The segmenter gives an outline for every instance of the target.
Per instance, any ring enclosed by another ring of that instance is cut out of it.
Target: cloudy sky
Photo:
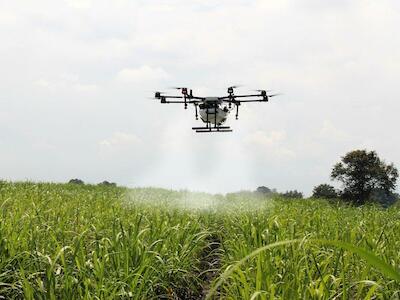
[[[376,150],[381,157],[400,166],[400,141],[398,137],[400,58],[400,2],[396,0],[367,1],[273,0],[129,0],[101,1],[79,0],[57,1],[13,1],[1,0],[0,8],[0,179],[63,182],[76,177],[92,183],[107,180],[130,186],[156,186],[216,192],[227,192],[265,185],[280,190],[297,189],[309,194],[315,185],[329,181],[330,168],[347,152],[357,148]],[[191,127],[197,125],[192,107],[185,111],[180,105],[162,105],[148,98],[155,91],[178,85],[191,86],[197,94],[213,96],[224,94],[228,85],[243,84],[238,93],[257,88],[271,89],[285,94],[268,103],[242,105],[239,120],[228,119],[234,133],[208,135],[192,133]]]

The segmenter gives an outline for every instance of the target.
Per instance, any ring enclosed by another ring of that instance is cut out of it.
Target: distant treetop
[[[314,198],[329,199],[333,199],[338,197],[338,193],[336,191],[334,187],[328,184],[321,184],[315,187],[314,186],[312,197]]]
[[[84,181],[80,179],[77,178],[69,180],[69,182],[67,183],[72,184],[76,184],[83,185],[84,183]]]
[[[272,193],[272,190],[265,186],[261,186],[257,188],[256,191],[256,192],[264,194],[268,194]]]
[[[290,199],[301,199],[303,198],[303,194],[300,192],[296,190],[292,190],[290,191],[286,191],[286,192],[281,194],[282,197]]]
[[[107,181],[106,180],[102,182],[97,185],[107,186],[111,186],[116,187],[117,185],[116,183]]]
[[[398,171],[393,164],[387,164],[379,158],[375,151],[355,150],[346,154],[333,168],[331,174],[331,178],[342,182],[343,186],[342,198],[353,203],[360,205],[365,203],[369,200],[374,201],[371,197],[374,191],[379,191],[385,193],[389,196],[395,189],[398,176]],[[378,193],[374,193],[375,198]]]

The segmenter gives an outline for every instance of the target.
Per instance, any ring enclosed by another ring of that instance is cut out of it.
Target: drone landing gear
[[[205,127],[192,127],[192,129],[199,133],[203,133],[218,132],[232,132],[232,129],[228,126],[218,126],[214,127],[212,126],[209,126]]]

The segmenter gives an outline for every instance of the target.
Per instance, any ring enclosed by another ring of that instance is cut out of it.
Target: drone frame
[[[280,94],[276,94],[268,95],[266,90],[257,90],[258,94],[253,94],[235,95],[234,90],[237,86],[232,86],[227,89],[228,95],[223,97],[216,97],[212,100],[209,99],[211,98],[194,96],[192,90],[185,87],[178,87],[174,89],[181,90],[182,96],[172,96],[162,95],[163,93],[159,92],[155,92],[155,99],[159,99],[162,104],[184,104],[184,109],[187,109],[188,104],[193,104],[195,107],[195,115],[197,121],[198,119],[198,105],[201,103],[211,104],[217,110],[218,104],[227,103],[230,110],[232,105],[236,105],[236,111],[235,118],[238,119],[239,113],[239,107],[241,103],[260,102],[268,102],[270,98]],[[232,132],[232,129],[228,126],[224,126],[218,125],[216,120],[217,114],[214,112],[214,125],[211,125],[211,121],[209,119],[210,114],[207,108],[206,113],[207,113],[206,126],[200,127],[192,127],[192,129],[199,133],[216,132]],[[181,99],[183,100],[176,100]]]

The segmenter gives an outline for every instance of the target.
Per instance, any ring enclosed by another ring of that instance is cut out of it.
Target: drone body
[[[155,98],[160,100],[162,104],[175,103],[180,103],[184,104],[184,108],[187,109],[188,104],[193,104],[195,108],[195,116],[197,121],[200,114],[200,118],[206,125],[202,127],[193,127],[191,128],[197,132],[230,132],[233,130],[228,126],[222,126],[225,122],[232,109],[232,106],[236,106],[236,119],[238,119],[239,106],[243,103],[252,102],[268,102],[269,98],[276,96],[279,94],[267,95],[267,90],[257,90],[258,94],[238,95],[234,94],[235,85],[227,89],[228,96],[218,97],[202,97],[194,96],[192,89],[182,88],[175,88],[181,90],[182,96],[168,96],[164,95],[160,92],[155,92]]]
[[[198,106],[199,106],[199,114],[202,121],[207,124],[208,123],[212,123],[210,124],[215,126],[215,125],[219,126],[223,124],[225,122],[230,111],[227,106],[222,104],[222,102],[218,100],[218,97],[206,97],[204,103],[200,103]]]

